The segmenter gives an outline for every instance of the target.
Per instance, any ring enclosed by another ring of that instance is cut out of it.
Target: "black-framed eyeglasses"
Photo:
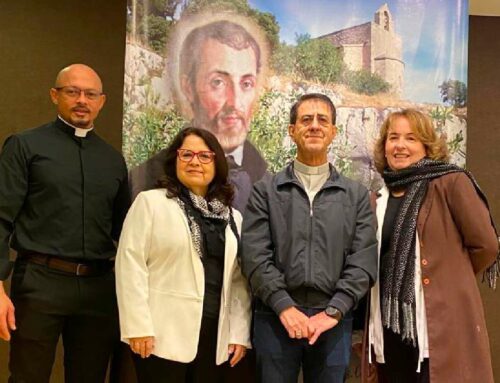
[[[58,91],[61,91],[66,97],[74,99],[74,98],[78,98],[81,94],[83,92],[86,98],[93,101],[97,100],[103,93],[95,89],[81,89],[77,87],[71,86],[64,86],[62,87],[58,87],[54,88]]]
[[[197,157],[200,163],[205,164],[211,163],[214,159],[215,157],[215,153],[211,151],[194,151],[187,149],[178,149],[177,152],[177,156],[181,161],[189,163],[193,160],[195,156]]]

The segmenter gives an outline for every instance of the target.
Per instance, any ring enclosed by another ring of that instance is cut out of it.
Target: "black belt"
[[[84,262],[81,262],[77,260],[66,260],[59,257],[33,252],[22,252],[17,255],[21,258],[20,259],[37,264],[44,265],[51,269],[61,271],[78,276],[95,276],[104,274],[113,268],[114,262],[107,260],[100,260]]]

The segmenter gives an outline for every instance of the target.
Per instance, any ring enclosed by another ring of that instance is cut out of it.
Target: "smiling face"
[[[414,164],[426,156],[426,148],[415,132],[411,128],[410,124],[407,118],[402,116],[395,119],[388,129],[385,144],[385,155],[389,167],[393,170],[400,170],[408,167]]]
[[[58,114],[66,121],[76,127],[85,129],[92,128],[94,120],[98,115],[104,104],[106,96],[102,94],[102,84],[100,79],[96,72],[86,65],[80,64],[74,64],[62,70],[57,77],[55,87],[50,90],[50,95],[53,103],[57,105]],[[91,90],[96,91],[99,95],[96,100],[91,100],[86,97],[84,91],[75,97],[70,96],[65,92],[68,87],[72,87],[82,90]]]
[[[192,160],[188,162],[184,162],[177,157],[176,162],[176,175],[180,182],[187,188],[197,195],[205,196],[208,190],[209,185],[213,180],[215,176],[215,165],[214,161],[207,164],[200,163],[198,156],[194,156]],[[211,151],[202,138],[196,135],[192,134],[184,138],[183,143],[179,149],[189,150],[194,152],[207,151]]]
[[[254,50],[250,47],[238,50],[211,38],[204,43],[200,52],[196,52],[199,57],[195,79],[190,79],[186,74],[182,77],[181,82],[183,90],[193,108],[195,124],[212,132],[218,139],[225,152],[230,152],[243,143],[247,135],[257,94],[256,88],[257,84],[257,60]]]
[[[304,164],[311,166],[317,166],[327,162],[327,154],[328,148],[336,134],[336,128],[332,121],[332,112],[327,104],[320,100],[312,99],[303,102],[298,109],[296,123],[289,125],[289,134],[297,146],[297,159]]]

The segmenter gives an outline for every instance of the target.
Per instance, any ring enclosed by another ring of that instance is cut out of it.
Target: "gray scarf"
[[[488,205],[486,198],[473,177],[469,172],[455,165],[425,158],[410,167],[396,171],[386,169],[383,174],[384,181],[389,189],[405,188],[405,193],[395,220],[388,256],[384,257],[383,267],[386,272],[386,278],[382,286],[384,298],[382,302],[382,318],[384,327],[389,328],[394,332],[401,335],[402,339],[416,345],[415,282],[415,253],[417,218],[422,203],[425,197],[430,180],[453,172],[463,172],[468,175],[482,200]],[[497,279],[500,274],[500,260],[498,256],[496,262],[485,272],[485,276],[488,280],[490,287],[495,288]],[[401,313],[404,318],[399,318]]]
[[[223,220],[228,223],[230,219],[230,208],[218,200],[214,199],[208,202],[204,197],[195,194],[190,191],[184,191],[180,196],[175,198],[176,201],[184,212],[187,217],[193,243],[197,253],[202,259],[203,255],[203,239],[200,227],[193,214],[192,213],[191,209],[195,209],[201,213],[205,217]]]

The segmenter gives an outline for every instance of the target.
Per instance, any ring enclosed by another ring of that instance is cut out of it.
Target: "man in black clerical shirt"
[[[110,353],[118,337],[117,312],[112,259],[115,255],[115,243],[118,239],[122,224],[130,203],[126,166],[122,155],[96,135],[93,129],[93,123],[105,101],[100,78],[94,70],[84,64],[73,64],[61,70],[49,94],[58,111],[58,118],[51,123],[13,135],[7,139],[0,155],[0,338],[10,342],[10,382],[49,382],[57,342],[61,335],[63,340],[66,382],[104,382]],[[9,246],[17,252],[12,278],[10,299],[5,293],[3,282],[10,275],[12,264],[9,259]]]

